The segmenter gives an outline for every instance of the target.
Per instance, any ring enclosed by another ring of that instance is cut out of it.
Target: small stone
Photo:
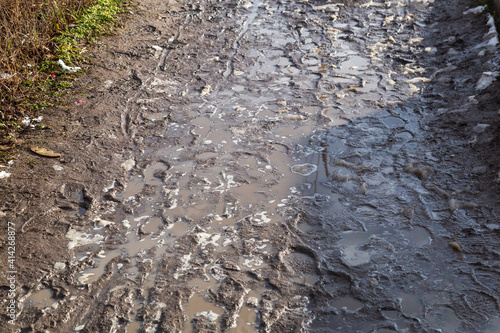
[[[203,97],[211,93],[212,91],[212,87],[210,85],[206,85],[202,90],[200,94],[200,97]]]

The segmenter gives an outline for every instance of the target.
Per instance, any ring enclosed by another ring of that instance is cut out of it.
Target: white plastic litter
[[[57,63],[61,66],[64,71],[75,72],[81,70],[81,67],[71,67],[66,65],[63,61],[64,60],[59,60]]]
[[[7,173],[6,171],[0,171],[0,179],[5,178],[6,178],[10,177],[11,173]]]
[[[26,116],[25,119],[24,117],[22,121],[21,119],[21,124],[22,122],[25,126],[29,126],[31,122],[30,118]]]

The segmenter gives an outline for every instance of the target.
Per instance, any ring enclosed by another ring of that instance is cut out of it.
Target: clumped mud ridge
[[[41,144],[64,155],[59,159],[44,159],[24,152],[7,171],[13,175],[1,180],[0,219],[16,224],[17,315],[14,326],[5,315],[8,297],[7,269],[2,268],[2,332],[184,332],[498,332],[500,328],[499,170],[499,86],[495,81],[499,64],[495,44],[496,34],[487,15],[469,11],[473,1],[424,0],[362,1],[170,1],[142,0],[122,34],[104,41],[88,74],[79,80],[79,98],[88,103],[48,110],[53,129],[40,135]],[[7,257],[7,233],[2,230],[2,267]]]

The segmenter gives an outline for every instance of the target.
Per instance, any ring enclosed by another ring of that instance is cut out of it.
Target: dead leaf
[[[11,146],[5,145],[0,145],[0,151],[6,151],[10,150],[14,148],[14,145],[9,145]]]
[[[45,148],[41,148],[37,146],[34,146],[30,148],[33,152],[39,155],[47,157],[60,157],[61,155],[60,153],[56,153]]]

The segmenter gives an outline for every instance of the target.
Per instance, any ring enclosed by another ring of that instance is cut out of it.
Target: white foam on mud
[[[95,235],[92,237],[91,235],[81,232],[79,232],[73,229],[70,229],[66,235],[66,237],[71,240],[68,244],[68,249],[72,249],[79,246],[91,244],[95,243],[96,244],[102,243],[103,239],[104,241],[104,236],[100,235]]]
[[[253,258],[246,259],[244,260],[243,265],[248,267],[251,268],[257,267],[263,265],[263,263],[264,263],[262,259],[258,257],[251,257]]]
[[[290,168],[291,172],[297,174],[304,176],[308,176],[317,171],[317,166],[313,164],[307,163],[305,164],[301,164],[295,165]]]
[[[127,171],[130,171],[135,165],[135,160],[133,159],[129,159],[127,160],[120,165]]]
[[[202,232],[196,234],[197,239],[198,243],[202,249],[205,249],[207,245],[211,244],[216,247],[220,245],[216,242],[220,239],[221,235],[219,234],[210,234]]]
[[[91,277],[95,275],[94,273],[86,273],[82,274],[79,278],[78,276],[78,280],[81,284],[85,284],[90,278]]]
[[[85,324],[77,326],[74,328],[75,332],[78,332],[84,329],[85,328]]]
[[[466,15],[470,13],[475,14],[479,14],[483,12],[486,8],[487,7],[485,4],[484,6],[480,6],[473,8],[472,8],[468,10],[463,12],[463,15]]]
[[[122,223],[128,230],[131,226],[129,221],[127,220],[123,220]]]
[[[494,82],[500,74],[499,72],[484,72],[481,77],[478,81],[476,86],[476,90],[484,90]]]
[[[192,255],[190,252],[190,254],[184,255],[181,259],[182,265],[173,275],[174,279],[176,279],[176,280],[180,277],[182,273],[189,269],[191,266],[189,263]]]
[[[96,218],[93,220],[96,226],[96,229],[100,229],[110,225],[115,224],[115,222],[104,220],[100,218]]]
[[[339,6],[343,4],[325,4],[327,5],[313,6],[313,10],[318,11],[333,12],[337,12],[340,10]]]
[[[59,270],[65,270],[66,268],[66,264],[62,262],[56,262],[54,265],[54,269]]]
[[[418,83],[420,82],[427,83],[431,81],[431,79],[424,77],[414,77],[416,78],[409,79],[404,82],[409,83]]]
[[[260,212],[253,215],[251,220],[257,225],[261,225],[265,223],[269,223],[271,220],[270,218],[266,216],[267,212],[268,211],[262,211],[264,212]]]
[[[240,186],[238,185],[240,184],[234,181],[234,176],[232,175],[227,175],[223,172],[222,174],[223,178],[226,182],[226,191],[232,188]],[[216,189],[219,188],[218,186]]]

